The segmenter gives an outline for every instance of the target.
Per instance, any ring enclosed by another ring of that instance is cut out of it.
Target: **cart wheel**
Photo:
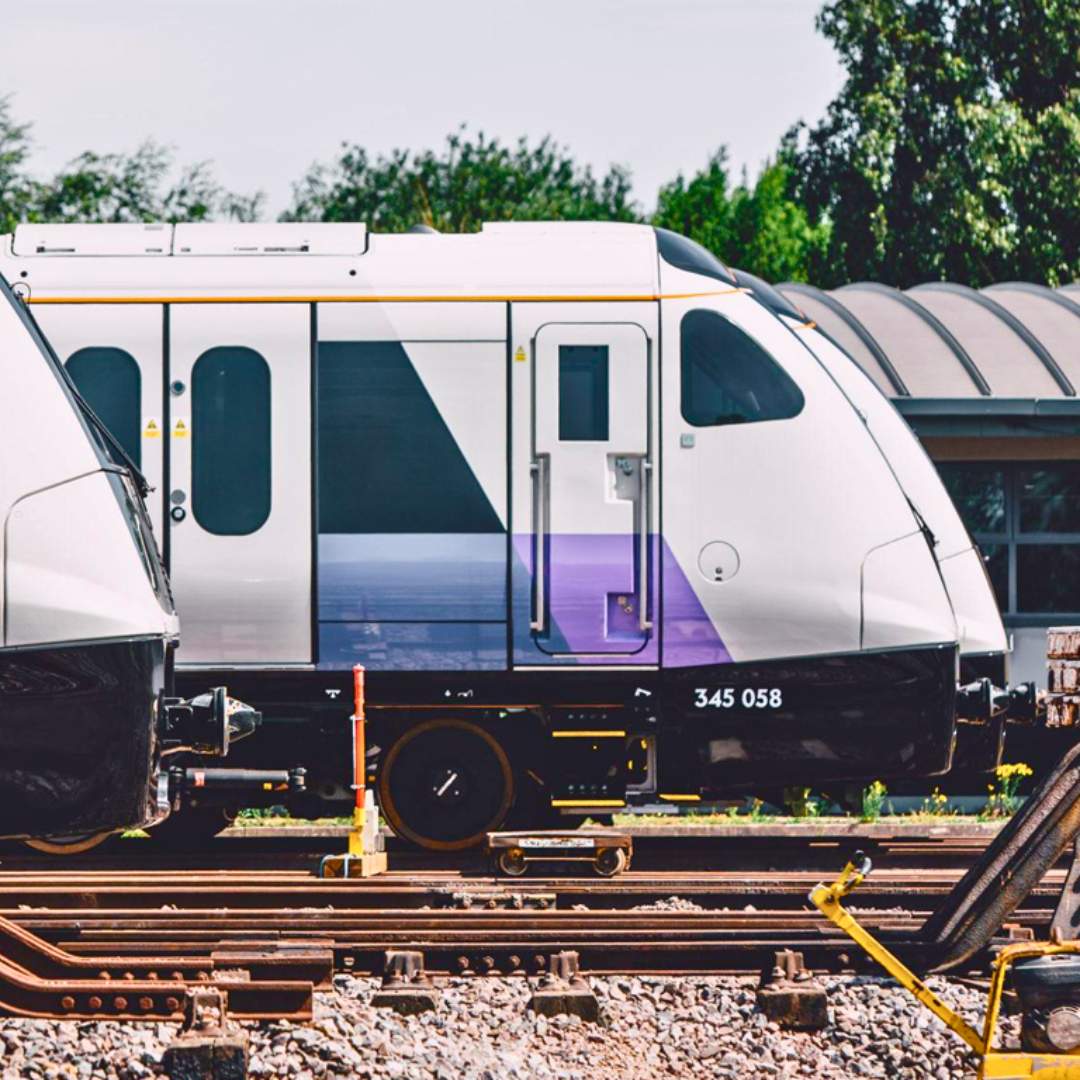
[[[604,877],[614,877],[626,869],[628,862],[625,850],[617,847],[603,849],[596,854],[594,861],[594,869],[597,874]]]
[[[523,876],[527,869],[527,861],[523,852],[518,848],[502,850],[497,858],[497,866],[500,871],[508,876],[517,877]]]

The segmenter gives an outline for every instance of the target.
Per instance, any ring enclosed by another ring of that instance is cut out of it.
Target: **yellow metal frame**
[[[1065,1054],[1034,1054],[1029,1052],[996,1050],[994,1044],[1008,969],[1017,960],[1061,953],[1080,953],[1080,942],[1015,943],[1004,947],[995,959],[982,1033],[978,1032],[939,998],[900,960],[871,935],[840,902],[866,878],[869,863],[860,868],[850,861],[833,885],[820,884],[810,893],[810,900],[826,917],[849,936],[963,1040],[980,1058],[977,1075],[980,1080],[1015,1080],[1037,1074],[1038,1080],[1080,1080],[1080,1056]]]

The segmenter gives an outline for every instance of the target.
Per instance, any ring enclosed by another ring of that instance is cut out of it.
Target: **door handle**
[[[639,571],[638,594],[638,624],[641,631],[646,632],[652,629],[653,624],[649,617],[650,600],[649,529],[651,510],[651,494],[652,464],[643,458],[641,463],[639,509]]]
[[[546,554],[545,549],[547,530],[547,509],[548,459],[546,455],[540,455],[530,465],[534,486],[533,519],[533,529],[535,541],[534,580],[534,608],[530,626],[533,631],[541,632],[545,629],[546,615]]]

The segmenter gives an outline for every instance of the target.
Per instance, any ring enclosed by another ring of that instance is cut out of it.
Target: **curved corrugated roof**
[[[884,391],[897,398],[1048,400],[1076,399],[1080,385],[1080,283],[1057,290],[1028,283],[1004,283],[978,291],[959,284],[936,282],[901,291],[879,283],[861,282],[825,292],[808,285],[786,283],[778,289],[797,303],[827,334],[843,347]]]

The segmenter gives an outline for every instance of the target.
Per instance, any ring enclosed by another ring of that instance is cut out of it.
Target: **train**
[[[225,682],[264,715],[260,732],[235,751],[246,766],[302,766],[307,779],[298,812],[327,812],[348,805],[351,668],[368,672],[370,769],[382,812],[398,835],[435,850],[465,848],[506,823],[545,824],[647,803],[701,803],[768,785],[833,785],[941,774],[953,765],[959,719],[980,727],[982,756],[998,754],[1001,718],[1027,699],[1006,687],[1007,640],[981,557],[918,442],[869,378],[789,300],[682,236],[643,224],[501,222],[473,234],[372,233],[361,223],[22,225],[0,241],[0,270],[19,286],[75,384],[155,488],[147,503],[184,624],[175,662],[178,690]],[[202,799],[203,817],[221,827],[221,809]]]
[[[31,839],[45,848],[77,846],[86,837],[153,823],[167,817],[171,803],[160,763],[169,746],[215,749],[195,731],[229,723],[224,692],[182,702],[171,696],[171,653],[178,636],[178,619],[142,499],[145,488],[138,470],[76,389],[21,301],[0,275],[0,514],[0,791],[0,836]]]

